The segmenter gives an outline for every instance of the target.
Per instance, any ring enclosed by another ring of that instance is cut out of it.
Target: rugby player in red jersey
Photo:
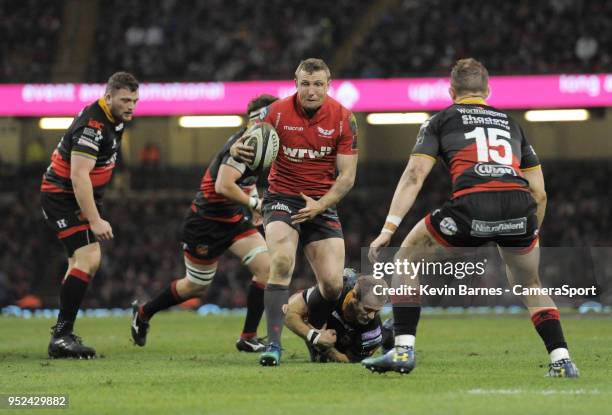
[[[261,200],[257,193],[256,184],[260,171],[253,171],[229,154],[230,147],[241,138],[248,127],[258,119],[260,111],[278,99],[270,95],[262,95],[250,101],[247,108],[249,124],[231,136],[220,151],[215,155],[202,177],[200,189],[187,213],[183,226],[182,239],[186,272],[184,277],[176,280],[144,305],[139,305],[136,300],[133,304],[131,335],[136,345],[145,346],[150,321],[155,313],[205,293],[215,274],[220,256],[228,250],[239,258],[253,275],[247,296],[247,313],[242,333],[236,344],[239,351],[258,352],[264,350],[265,344],[257,336],[257,329],[264,310],[264,289],[269,275],[270,259],[264,238],[255,227],[261,223]]]
[[[442,250],[446,247],[477,247],[489,242],[496,243],[507,266],[507,276],[510,284],[520,284],[525,287],[541,287],[538,271],[539,262],[538,231],[545,216],[546,196],[543,176],[537,155],[529,144],[521,127],[506,113],[487,105],[485,101],[489,94],[488,72],[481,63],[473,59],[462,59],[452,68],[450,94],[454,104],[436,114],[422,125],[407,166],[397,186],[386,221],[379,236],[371,243],[369,255],[372,262],[376,261],[382,248],[389,245],[392,235],[413,204],[426,178],[439,156],[448,166],[452,177],[453,193],[449,201],[417,223],[400,245],[411,261],[410,254],[425,249],[429,251]],[[365,359],[362,363],[370,370],[380,372],[394,370],[401,373],[409,373],[415,366],[414,345],[417,325],[420,317],[420,301],[418,297],[405,296],[392,298],[394,318],[395,347],[383,356]],[[537,331],[543,341],[551,359],[548,375],[556,377],[578,377],[578,370],[570,358],[559,319],[559,312],[551,298],[546,295],[522,297]],[[396,275],[392,286],[410,284],[409,280]]]
[[[60,289],[60,312],[48,348],[49,356],[55,358],[94,358],[96,353],[94,349],[83,344],[80,338],[73,334],[73,328],[77,313],[88,286],[100,265],[101,256],[100,241],[113,239],[112,226],[100,216],[100,208],[104,190],[111,178],[124,129],[124,123],[132,120],[134,109],[138,100],[138,82],[132,74],[118,71],[109,78],[104,96],[81,111],[64,134],[51,157],[51,164],[44,174],[41,187],[41,203],[45,219],[55,232],[65,248],[68,259],[68,267]]]
[[[318,286],[309,297],[309,322],[316,329],[322,329],[342,289],[342,278],[345,259],[345,250],[342,229],[335,206],[353,186],[357,167],[357,125],[354,115],[334,99],[327,95],[330,84],[330,70],[323,60],[311,58],[301,62],[295,71],[296,93],[271,105],[263,110],[260,119],[273,125],[280,137],[280,149],[269,175],[269,187],[265,195],[263,208],[266,240],[271,256],[271,269],[265,295],[265,304],[268,327],[268,349],[261,356],[260,363],[265,366],[277,366],[281,361],[281,334],[284,318],[282,307],[288,300],[288,290],[294,267],[298,243],[302,240],[305,255],[314,271]],[[238,157],[252,159],[252,149],[238,141],[232,150]]]

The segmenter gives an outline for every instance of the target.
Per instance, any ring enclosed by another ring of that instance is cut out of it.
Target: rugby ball
[[[279,136],[273,126],[268,123],[258,123],[249,128],[244,134],[249,137],[245,140],[244,144],[254,148],[255,155],[252,163],[246,163],[247,167],[253,171],[264,170],[269,168],[277,156],[280,144]]]

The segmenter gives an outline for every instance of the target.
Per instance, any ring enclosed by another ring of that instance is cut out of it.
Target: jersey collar
[[[457,101],[457,104],[474,104],[487,105],[485,100],[481,98],[473,97],[467,97]]]
[[[102,109],[108,120],[112,122],[113,123],[115,123],[114,117],[112,115],[105,101],[104,97],[102,97],[98,100],[98,104]]]
[[[342,314],[344,315],[348,306],[349,302],[355,297],[355,293],[354,290],[351,289],[346,295],[343,301],[341,309],[342,309]]]

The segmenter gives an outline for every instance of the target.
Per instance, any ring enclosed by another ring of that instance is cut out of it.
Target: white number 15
[[[508,141],[511,137],[509,132],[495,128],[488,128],[486,134],[484,127],[477,127],[472,131],[465,134],[465,138],[468,139],[474,138],[476,142],[478,162],[486,162],[493,161],[500,164],[507,165],[512,165],[512,147]],[[501,151],[498,147],[502,147]]]

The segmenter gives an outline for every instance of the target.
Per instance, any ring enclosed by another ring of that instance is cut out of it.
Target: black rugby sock
[[[185,299],[181,298],[176,290],[176,285],[179,280],[174,280],[171,284],[154,298],[142,306],[139,313],[141,319],[148,321],[153,315],[159,311],[164,310],[185,301]]]
[[[546,309],[534,314],[531,318],[536,330],[542,339],[548,352],[549,353],[558,348],[568,348],[567,344],[565,340],[560,321],[560,314],[558,309]]]
[[[393,304],[394,328],[394,336],[405,335],[411,335],[416,336],[417,326],[420,318],[421,308],[420,306],[415,306],[412,304]]]
[[[84,296],[88,287],[91,277],[86,273],[76,268],[72,268],[62,282],[60,293],[60,311],[58,317],[57,324],[54,330],[53,337],[59,337],[72,333],[74,322]]]
[[[251,338],[257,335],[257,329],[264,311],[264,295],[265,285],[264,285],[252,280],[247,295],[247,312],[242,333],[240,338]]]
[[[288,304],[289,290],[288,286],[277,284],[268,284],[265,289],[264,300],[267,322],[268,343],[274,343],[280,346],[282,330],[284,322],[284,313],[282,309],[283,305]]]

